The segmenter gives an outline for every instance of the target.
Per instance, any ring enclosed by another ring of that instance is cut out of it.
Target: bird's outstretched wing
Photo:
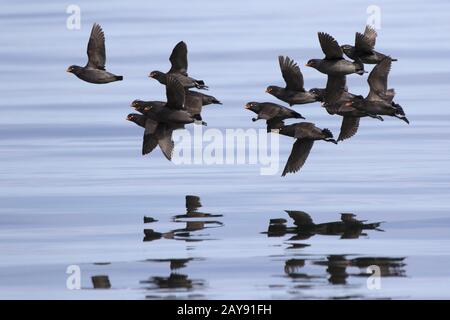
[[[298,226],[309,226],[314,225],[314,223],[311,217],[308,213],[301,211],[284,210],[287,212],[290,218],[294,220],[294,224]]]
[[[350,138],[356,134],[359,127],[360,118],[358,117],[352,117],[344,116],[342,122],[340,130],[340,133],[337,141],[341,141]]]
[[[372,52],[374,48],[371,44],[371,41],[365,35],[358,32],[355,35],[355,50],[359,53],[370,53]]]
[[[288,57],[279,56],[279,63],[282,75],[284,80],[286,84],[286,90],[305,92],[304,85],[304,81],[303,76],[297,63],[293,60]]]
[[[158,144],[158,139],[155,133],[157,129],[158,125],[158,123],[148,118],[147,118],[145,122],[145,129],[143,138],[142,155],[145,155],[151,153],[155,148]]]
[[[179,110],[184,108],[185,98],[185,90],[183,86],[178,79],[177,80],[174,76],[168,75],[167,74],[166,85],[167,106],[173,109]]]
[[[368,25],[367,24],[364,33],[364,35],[367,39],[371,47],[374,48],[376,43],[377,34],[376,30],[372,27]]]
[[[201,114],[203,103],[202,96],[194,93],[186,89],[185,98],[185,102],[184,107],[188,113],[189,112],[192,116],[193,115]]]
[[[330,35],[326,33],[322,32],[319,32],[318,35],[319,40],[322,50],[325,55],[325,58],[329,60],[338,59],[342,59],[343,57],[343,52],[337,41]]]
[[[172,134],[173,130],[165,125],[159,125],[158,128],[157,137],[158,135],[158,144],[162,151],[165,157],[169,160],[171,160],[173,152],[174,147],[174,143],[172,139]]]
[[[282,176],[284,176],[288,173],[294,173],[300,170],[304,164],[309,154],[314,143],[314,140],[308,139],[297,139],[294,144],[290,155],[283,171]]]
[[[98,69],[105,70],[106,55],[105,50],[105,40],[104,33],[100,25],[95,23],[92,28],[88,45],[87,49],[88,61],[86,67]]]
[[[323,102],[328,106],[332,106],[332,105],[336,104],[346,90],[346,76],[344,75],[340,76],[328,75],[327,82],[325,90]]]
[[[392,62],[391,58],[387,56],[375,66],[369,75],[368,82],[370,89],[369,93],[367,97],[368,100],[381,100],[385,101],[385,100],[389,99],[390,93],[387,92],[387,85],[388,77],[391,67]]]
[[[171,68],[168,73],[178,73],[183,75],[188,76],[187,69],[188,69],[187,50],[187,46],[185,42],[181,41],[174,47],[169,59],[171,63]]]

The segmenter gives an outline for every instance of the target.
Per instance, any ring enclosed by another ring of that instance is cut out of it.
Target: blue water
[[[169,70],[168,55],[178,40],[187,42],[189,50],[189,73],[208,82],[211,94],[222,100],[223,106],[207,106],[202,115],[210,128],[263,128],[265,124],[250,122],[251,114],[243,107],[248,100],[278,102],[263,91],[268,84],[283,85],[277,62],[278,54],[288,55],[298,61],[304,75],[306,89],[325,86],[325,76],[302,65],[311,58],[322,56],[316,33],[321,30],[332,34],[341,44],[353,42],[355,32],[363,30],[367,17],[368,1],[349,1],[340,4],[319,0],[309,4],[284,1],[193,1],[137,1],[125,7],[119,0],[100,3],[77,1],[81,9],[81,30],[66,29],[66,8],[70,3],[20,1],[0,4],[0,180],[0,298],[129,299],[160,298],[264,298],[271,299],[326,298],[450,298],[448,283],[450,275],[450,170],[449,164],[450,101],[450,45],[448,29],[450,3],[441,0],[428,3],[417,1],[378,1],[382,17],[376,49],[400,60],[393,65],[388,84],[396,89],[396,101],[404,107],[412,124],[388,118],[383,122],[363,118],[357,136],[336,146],[317,142],[301,172],[287,177],[259,175],[259,165],[173,165],[157,150],[145,158],[140,155],[142,129],[125,120],[132,99],[164,100],[163,86],[146,76],[152,69]],[[306,240],[289,240],[293,234],[275,237],[265,235],[271,218],[289,218],[283,210],[301,210],[309,213],[316,223],[340,220],[340,212],[351,212],[370,222],[385,221],[381,231],[368,230],[357,239],[342,239],[338,236],[316,235]],[[86,84],[65,71],[70,64],[85,64],[87,37],[94,22],[100,23],[106,33],[107,69],[124,77],[124,81],[103,85]],[[187,194],[199,195],[203,204],[201,211],[223,216],[200,220],[220,222],[192,232],[188,239],[169,238],[143,242],[145,228],[162,233],[186,227],[186,223],[173,221],[172,216],[185,213],[185,198]],[[381,277],[381,289],[368,290],[366,269],[358,267],[358,258],[392,258],[391,270]],[[341,119],[326,114],[319,104],[294,107],[311,121],[338,133]],[[78,265],[81,269],[81,290],[67,290],[67,266]],[[367,94],[366,77],[348,76],[349,91]],[[92,275],[108,275],[111,290],[93,290]],[[280,167],[285,165],[293,140],[283,136],[281,142]],[[326,265],[336,260],[347,267],[336,282]],[[168,259],[189,259],[184,266],[170,270]],[[160,221],[143,225],[143,216],[152,216]],[[309,244],[302,248],[291,248],[293,243]]]

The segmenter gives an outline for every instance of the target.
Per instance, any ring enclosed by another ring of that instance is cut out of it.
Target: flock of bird
[[[257,117],[251,120],[256,121],[260,119],[266,120],[268,132],[277,132],[282,135],[289,136],[296,139],[282,175],[297,172],[304,164],[316,140],[322,140],[336,144],[355,135],[359,127],[360,117],[370,117],[383,121],[382,116],[392,116],[409,123],[401,106],[393,101],[395,93],[394,89],[388,89],[388,78],[392,61],[398,61],[374,50],[377,34],[373,28],[366,26],[364,33],[356,32],[354,47],[350,45],[339,46],[338,42],[330,35],[322,32],[318,33],[319,43],[326,58],[309,60],[306,65],[315,69],[327,76],[326,89],[315,88],[305,91],[303,76],[297,63],[289,57],[279,56],[279,63],[283,79],[287,85],[283,88],[278,86],[268,86],[266,92],[287,103],[291,106],[319,102],[330,115],[338,115],[343,117],[339,137],[335,140],[330,130],[317,128],[313,122],[302,122],[286,125],[283,120],[290,119],[305,119],[301,114],[289,108],[270,102],[250,102],[246,104],[246,108],[256,113]],[[368,77],[369,93],[366,97],[349,93],[346,83],[346,76],[354,73],[361,75],[365,74],[364,64],[376,64]],[[354,61],[345,60],[344,54],[349,58]]]
[[[291,137],[296,139],[282,175],[299,171],[305,162],[315,141],[320,140],[336,144],[355,135],[358,129],[360,118],[369,117],[383,121],[382,116],[392,116],[409,123],[401,106],[393,101],[395,93],[394,89],[388,89],[388,77],[393,59],[374,50],[377,34],[373,28],[366,26],[364,33],[356,33],[354,46],[350,45],[339,46],[338,42],[330,35],[322,32],[318,33],[319,42],[325,57],[321,59],[310,59],[305,66],[311,67],[328,76],[326,88],[315,88],[305,91],[303,76],[297,63],[289,57],[279,56],[279,63],[283,79],[286,84],[284,88],[272,85],[266,88],[266,92],[291,106],[320,102],[322,107],[330,114],[343,117],[339,137],[335,140],[330,129],[320,129],[310,122],[300,122],[287,125],[283,122],[287,119],[305,119],[301,114],[289,108],[270,102],[248,102],[245,107],[258,115],[252,121],[266,120],[267,131]],[[191,89],[209,89],[204,81],[193,78],[188,75],[187,45],[181,40],[174,48],[169,58],[172,67],[167,72],[153,71],[148,76],[165,85],[167,101],[149,101],[135,100],[130,104],[138,113],[130,113],[126,118],[144,129],[142,155],[147,154],[154,150],[158,144],[167,159],[171,161],[174,145],[172,137],[173,130],[182,129],[188,124],[193,123],[206,125],[201,116],[202,106],[222,103],[214,97]],[[90,36],[87,49],[88,63],[83,67],[72,65],[66,70],[83,80],[92,83],[101,84],[123,80],[123,77],[106,71],[105,66],[106,61],[104,32],[99,24],[94,24]],[[362,76],[365,72],[363,64],[376,64],[368,77],[369,93],[366,97],[350,93],[346,84],[346,76],[355,73]],[[352,61],[345,59],[344,54]]]

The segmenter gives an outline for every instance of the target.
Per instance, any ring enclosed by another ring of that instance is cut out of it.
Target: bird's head
[[[77,74],[82,68],[82,67],[74,65],[69,66],[66,70],[66,72]]]
[[[310,59],[305,65],[305,66],[315,68],[317,68],[321,60],[319,59]]]
[[[134,122],[137,120],[136,115],[132,114],[128,114],[126,120]]]
[[[130,106],[135,109],[136,109],[142,105],[143,101],[141,100],[135,99],[137,100],[132,101],[132,102]]]
[[[308,91],[313,94],[317,100],[318,101],[322,102],[324,98],[324,94],[325,90],[323,89],[317,88],[313,88]]]
[[[151,73],[150,71],[149,77],[159,80],[157,79],[161,79],[164,75],[164,73],[160,71],[152,71]]]
[[[347,107],[352,107],[356,108],[357,107],[364,101],[364,97],[360,95],[356,96],[350,100],[344,103],[344,106]]]
[[[267,87],[265,92],[270,94],[274,96],[280,95],[282,90],[284,90],[283,88],[276,86],[269,86]]]
[[[256,102],[249,102],[245,105],[245,109],[246,109],[250,110],[254,112],[258,112],[259,108],[258,107],[259,104]]]
[[[346,53],[350,53],[353,49],[353,46],[349,45],[345,44],[347,45],[342,45],[341,48],[346,55],[348,54]]]

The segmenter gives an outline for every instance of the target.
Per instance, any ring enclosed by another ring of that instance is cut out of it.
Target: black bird
[[[345,75],[355,73],[362,75],[364,74],[364,66],[362,62],[357,60],[353,62],[344,59],[342,49],[334,38],[327,33],[319,32],[318,35],[319,40],[322,50],[325,55],[325,59],[313,59],[309,60],[306,66],[314,68],[320,72],[329,75]]]
[[[126,119],[135,123],[139,126],[145,128],[143,140],[142,155],[147,154],[154,150],[154,149],[158,144],[165,157],[170,161],[172,156],[174,146],[174,142],[172,140],[172,132],[177,129],[185,128],[183,124],[171,124],[159,123],[143,115],[137,114],[129,114]]]
[[[174,78],[175,76],[185,88],[191,88],[195,87],[199,89],[208,89],[203,80],[199,80],[189,77],[187,71],[188,67],[187,52],[187,45],[181,40],[174,48],[171,54],[169,59],[171,63],[171,69],[166,73],[159,71],[152,71],[148,76],[155,79],[162,84],[166,84],[167,80],[167,75],[171,74]]]
[[[394,102],[393,99],[396,92],[392,89],[387,89],[388,84],[387,83],[388,77],[391,67],[392,61],[389,57],[385,57],[382,61],[375,66],[369,75],[368,80],[370,91],[366,98],[359,97],[346,103],[346,106],[353,107],[360,111],[372,114],[393,116],[402,120],[409,124],[409,121],[406,116],[402,107]]]
[[[192,115],[184,109],[185,103],[185,90],[179,81],[171,75],[167,75],[166,90],[167,102],[162,106],[160,102],[156,101],[149,103],[141,109],[138,110],[151,119],[159,123],[161,122],[169,124],[175,123],[184,124],[192,123],[197,120],[201,122],[200,116]],[[207,125],[203,121],[202,124]]]
[[[200,120],[202,119],[201,116],[202,107],[211,104],[223,104],[213,96],[204,94],[199,92],[186,89],[185,92],[185,102],[184,109],[197,119]]]
[[[135,100],[131,103],[131,107],[142,113],[143,113],[145,107],[151,106],[154,107],[162,107],[166,105],[166,102],[160,101],[148,101],[138,100],[139,99]]]
[[[338,143],[333,139],[333,135],[329,129],[321,129],[317,127],[312,123],[306,122],[302,122],[284,126],[279,129],[279,133],[283,135],[292,137],[296,139],[289,157],[282,174],[283,177],[288,173],[294,173],[300,170],[304,164],[312,148],[315,140],[322,140],[336,144]]]
[[[115,75],[105,70],[106,55],[105,50],[105,40],[104,33],[100,25],[95,23],[92,28],[90,37],[87,48],[88,62],[85,67],[74,65],[70,66],[66,71],[75,74],[79,78],[87,82],[98,84],[102,84],[117,81],[123,80],[123,77]]]
[[[284,88],[276,86],[271,86],[267,87],[266,92],[289,104],[291,106],[297,104],[305,104],[314,102],[318,101],[318,96],[316,92],[312,90],[308,91],[305,91],[304,86],[304,81],[303,76],[297,63],[293,60],[288,57],[278,56],[281,72],[284,80],[287,86]]]
[[[355,45],[345,45],[341,46],[342,49],[346,56],[353,60],[360,59],[363,63],[368,64],[376,64],[382,61],[385,57],[387,56],[374,50],[375,45],[376,41],[377,33],[373,28],[367,25],[365,29],[364,34],[357,32],[355,36]],[[393,61],[397,61],[397,59],[390,59]]]
[[[184,109],[193,116],[197,120],[201,120],[201,115],[202,107],[206,105],[213,104],[223,104],[214,97],[209,95],[206,95],[202,93],[185,89],[185,98]],[[165,106],[167,102],[159,101],[151,101],[135,100],[131,103],[131,107],[142,113],[146,113],[145,108],[148,107],[154,107],[157,109]]]
[[[346,80],[346,76],[328,76],[326,88],[324,93],[322,106],[326,109],[328,113],[333,115],[336,114],[342,116],[343,118],[341,125],[339,137],[338,137],[337,141],[341,141],[350,138],[356,134],[359,127],[360,118],[367,116],[378,119],[382,121],[381,117],[353,107],[347,103],[356,99],[361,99],[362,97],[353,94],[347,91]]]
[[[285,124],[284,123],[283,120],[291,118],[305,119],[301,114],[291,109],[274,103],[268,102],[259,103],[257,102],[250,102],[246,104],[245,108],[250,110],[256,113],[257,117],[252,119],[252,121],[256,121],[261,119],[266,120],[267,126],[267,131],[269,132],[273,129],[278,129]]]

